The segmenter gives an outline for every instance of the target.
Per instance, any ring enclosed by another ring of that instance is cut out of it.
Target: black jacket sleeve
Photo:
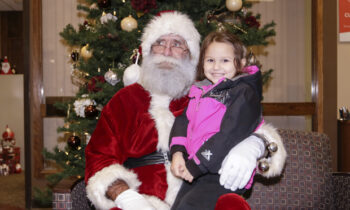
[[[180,116],[176,117],[170,133],[169,140],[169,147],[174,137],[182,137],[186,138],[187,136],[187,129],[189,121],[186,115],[187,109],[187,107]],[[170,159],[172,159],[172,156],[174,153],[179,151],[183,153],[184,155],[185,160],[187,160],[188,154],[185,147],[182,145],[175,145],[170,148]]]

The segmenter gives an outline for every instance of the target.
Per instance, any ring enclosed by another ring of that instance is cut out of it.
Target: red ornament
[[[156,0],[131,0],[131,5],[136,11],[140,11],[146,13],[147,13],[152,9],[157,8]]]
[[[10,128],[9,129],[7,125],[6,128],[5,132],[3,132],[2,136],[5,141],[9,141],[13,140],[15,136],[14,132],[12,132]]]
[[[72,149],[76,149],[80,146],[81,142],[80,138],[77,136],[74,135],[70,136],[67,142],[68,144]]]
[[[98,109],[97,111],[96,106],[92,105],[87,106],[84,110],[84,112],[86,117],[91,118],[96,117],[98,113]]]
[[[105,81],[104,76],[94,76],[94,78],[93,76],[89,82],[88,81],[88,85],[87,89],[91,92],[97,92],[102,90],[102,88],[98,87],[96,87],[96,84],[99,83],[105,83]]]
[[[260,24],[254,16],[249,16],[244,19],[245,24],[246,24],[250,27],[254,27],[259,28],[260,26]]]
[[[98,3],[97,3],[100,8],[106,8],[110,7],[111,3],[110,0],[98,0]]]

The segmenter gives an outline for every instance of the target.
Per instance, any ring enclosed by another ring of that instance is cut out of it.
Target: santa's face
[[[187,44],[185,40],[181,36],[173,34],[167,34],[169,35],[164,35],[159,38],[152,44],[151,48],[151,52],[152,54],[163,55],[168,57],[172,57],[178,59],[184,59],[188,57],[189,56],[189,52]]]
[[[179,35],[169,35],[161,36],[152,46],[151,54],[143,58],[142,67],[141,78],[140,82],[143,87],[152,93],[169,95],[172,98],[178,98],[184,96],[194,81],[195,75],[195,66],[190,61],[190,53],[187,47],[186,41]]]

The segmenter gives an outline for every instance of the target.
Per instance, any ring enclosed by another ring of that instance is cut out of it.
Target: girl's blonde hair
[[[232,44],[232,45],[234,49],[234,65],[237,71],[236,75],[241,74],[243,68],[241,60],[245,58],[246,50],[243,44],[238,37],[237,37],[231,33],[226,31],[215,31],[208,34],[203,41],[202,44],[200,52],[199,61],[197,67],[197,80],[201,80],[205,79],[204,70],[203,65],[204,67],[204,61],[205,53],[210,44],[214,42],[218,42]]]

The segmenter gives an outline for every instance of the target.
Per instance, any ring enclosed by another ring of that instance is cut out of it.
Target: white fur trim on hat
[[[185,39],[189,48],[191,56],[191,62],[196,66],[198,62],[200,50],[200,35],[194,25],[191,19],[186,15],[176,11],[170,12],[163,13],[159,16],[154,17],[147,25],[144,29],[141,39],[142,53],[143,56],[148,56],[151,51],[151,47],[158,38],[164,35],[173,34],[179,35]]]
[[[124,86],[127,86],[132,84],[138,81],[138,80],[140,76],[141,67],[137,64],[133,64],[126,68],[123,75],[123,80]]]

